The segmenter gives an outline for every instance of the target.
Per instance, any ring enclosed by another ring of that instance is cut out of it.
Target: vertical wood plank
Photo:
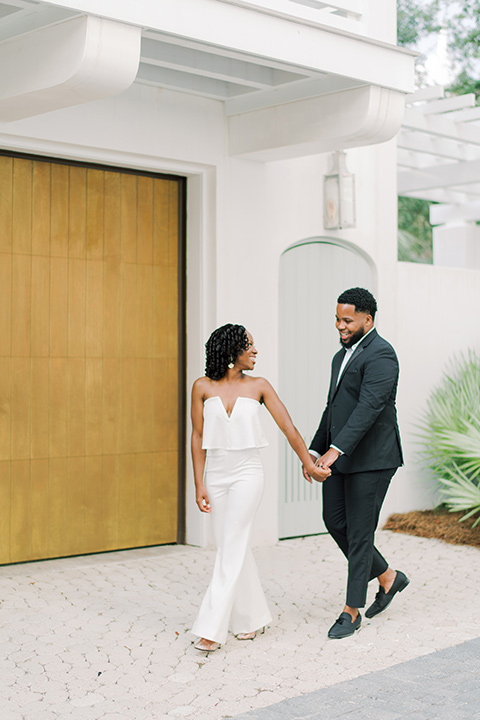
[[[148,177],[139,176],[137,180],[137,260],[138,264],[145,264],[152,265],[153,261],[153,198],[154,194],[153,179]]]
[[[79,167],[71,167],[69,179],[69,258],[85,259],[86,255],[86,238],[87,216],[87,169]]]
[[[169,317],[168,309],[169,303],[168,290],[169,292],[169,271],[167,266],[155,266],[153,269],[154,276],[153,287],[153,316],[152,339],[152,356],[158,358],[165,358],[168,354],[169,344],[168,339]]]
[[[49,420],[49,447],[50,457],[65,457],[67,454],[67,362],[66,358],[50,358],[49,393],[49,403],[50,407]]]
[[[167,374],[168,382],[164,388],[165,403],[169,420],[167,427],[167,446],[169,451],[178,451],[178,424],[179,420],[178,407],[178,359],[175,357],[169,359],[167,365]]]
[[[31,497],[30,494],[30,460],[14,460],[11,464],[11,514],[10,525],[11,529],[10,544],[10,562],[16,562],[24,560],[30,556]]]
[[[68,457],[66,464],[66,527],[67,531],[66,544],[66,551],[70,554],[74,554],[85,552],[84,548],[85,546],[84,542],[85,534],[84,530],[85,508],[85,457]]]
[[[0,461],[6,461],[11,459],[11,429],[12,397],[12,359],[9,357],[0,357],[0,451]]]
[[[31,350],[31,257],[28,255],[14,254],[12,258],[12,356],[29,357]]]
[[[154,392],[152,362],[150,359],[138,358],[136,362],[136,385],[135,400],[136,408],[135,427],[136,443],[135,447],[137,452],[151,452],[153,445],[153,402]]]
[[[12,459],[18,460],[23,459],[28,459],[30,456],[30,423],[31,399],[30,358],[12,358],[12,398],[11,421],[11,447]]]
[[[66,258],[62,258],[52,257],[50,261],[50,353],[51,357],[66,357],[67,353],[68,327],[68,262]]]
[[[152,460],[152,479],[151,508],[152,523],[153,527],[157,529],[157,542],[159,537],[167,537],[176,538],[177,534],[177,514],[171,512],[172,507],[177,507],[178,499],[178,483],[169,483],[168,478],[177,476],[178,472],[178,454],[174,452],[153,453]]]
[[[103,444],[103,363],[102,359],[86,358],[86,409],[85,413],[86,423],[86,456],[101,455]]]
[[[103,548],[105,543],[105,528],[104,524],[105,510],[103,498],[102,468],[103,460],[102,456],[94,456],[93,455],[85,457],[85,494],[84,541],[85,551],[90,552],[95,552]]]
[[[31,241],[32,221],[32,161],[19,158],[15,158],[13,162],[13,207],[12,230],[12,246],[13,252],[17,253],[30,254],[32,245]]]
[[[121,243],[121,191],[122,175],[117,172],[105,172],[104,183],[104,259],[112,260],[118,263],[120,261]]]
[[[164,360],[152,360],[153,389],[152,393],[153,399],[153,433],[152,446],[158,451],[167,451],[169,442],[169,428],[168,403],[165,397],[165,390],[168,383],[168,361]]]
[[[119,500],[119,455],[103,455],[103,480],[102,478],[105,508],[109,508],[103,519],[104,529],[104,549],[109,550],[120,547],[119,540],[118,514]]]
[[[46,257],[50,255],[50,236],[51,230],[50,223],[51,201],[51,167],[50,163],[44,162],[33,162],[32,195],[32,254]]]
[[[120,355],[124,358],[131,358],[135,357],[136,351],[136,324],[137,316],[136,307],[137,281],[136,277],[137,267],[135,264],[125,264],[121,264],[120,273],[121,282],[120,289]]]
[[[50,363],[48,358],[32,358],[31,363],[31,441],[30,456],[33,459],[44,458],[49,458],[49,369]]]
[[[153,239],[154,257],[153,261],[155,265],[167,266],[169,261],[169,229],[168,216],[170,200],[169,195],[169,182],[163,179],[155,179],[154,184],[154,204],[153,227]]]
[[[135,373],[136,369],[136,363],[135,359],[124,358],[120,362],[120,390],[121,404],[120,427],[120,446],[123,452],[132,453],[136,451],[135,416],[135,405],[136,383]]]
[[[49,516],[48,553],[49,557],[58,557],[67,554],[67,495],[66,491],[67,485],[67,461],[65,457],[58,458],[50,458],[49,467],[50,471],[49,478],[49,492],[48,492]]]
[[[48,458],[31,460],[30,467],[30,487],[31,499],[30,532],[31,544],[29,557],[33,559],[37,559],[46,557],[48,553],[48,512],[49,462]]]
[[[146,358],[152,356],[153,338],[153,265],[137,265],[137,309],[136,327],[137,333],[136,356]]]
[[[3,340],[0,344],[0,356],[11,356],[12,348],[12,335],[11,337],[12,321],[12,254],[0,253],[0,336]]]
[[[104,369],[103,380],[103,453],[108,455],[120,452],[120,437],[121,399],[120,376],[120,363],[118,359],[105,358],[103,362]]]
[[[104,264],[104,305],[103,312],[104,346],[103,351],[104,357],[114,358],[119,357],[120,346],[120,264],[115,261],[106,261]]]
[[[170,358],[178,356],[178,277],[176,268],[170,267],[168,278],[168,294],[167,317],[167,353]]]
[[[11,562],[10,553],[11,519],[11,465],[10,461],[1,461],[0,464],[0,564]]]
[[[86,447],[85,419],[86,397],[86,376],[85,359],[81,357],[79,358],[69,358],[67,371],[68,397],[67,426],[67,452],[69,457],[85,455]]]
[[[84,357],[86,346],[86,261],[78,259],[70,259],[68,270],[69,283],[68,324],[68,353],[69,357]]]
[[[86,355],[89,357],[102,357],[103,351],[103,297],[104,293],[103,280],[103,273],[104,263],[100,261],[87,261],[86,274]]]
[[[118,517],[119,538],[121,547],[135,546],[136,540],[136,510],[135,505],[136,493],[135,489],[136,481],[136,461],[135,454],[123,454],[119,456],[119,494]]]
[[[0,226],[3,230],[0,234],[0,252],[4,253],[8,253],[12,251],[13,200],[13,158],[5,157],[0,156]]]
[[[51,206],[51,235],[50,244],[52,257],[60,257],[64,258],[68,257],[69,237],[69,166],[53,163],[51,164],[51,191],[53,200]]]
[[[100,170],[88,169],[87,172],[87,259],[103,259],[104,206],[104,172]]]
[[[137,252],[137,240],[136,235],[137,229],[136,224],[137,202],[137,180],[136,175],[122,174],[121,183],[121,259],[122,263],[135,263]]]
[[[173,181],[169,181],[169,197],[168,220],[168,263],[171,269],[177,268],[178,262],[178,238],[179,220],[178,216],[179,188],[178,182]]]
[[[48,357],[50,346],[50,263],[49,257],[43,256],[33,256],[31,262],[31,274],[32,282],[31,291],[32,295],[31,302],[31,351],[32,357]]]
[[[154,535],[151,517],[151,490],[152,458],[150,453],[138,453],[136,456],[136,483],[135,487],[136,495],[135,505],[136,509],[137,537],[137,543],[144,545],[152,543]]]

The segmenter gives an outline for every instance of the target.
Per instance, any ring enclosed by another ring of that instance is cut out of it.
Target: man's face
[[[373,326],[373,320],[370,314],[363,312],[357,312],[354,305],[346,304],[338,304],[336,314],[336,327],[340,335],[340,344],[345,348],[349,348],[360,340]]]

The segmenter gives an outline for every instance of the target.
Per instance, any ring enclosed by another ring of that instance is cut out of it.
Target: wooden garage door
[[[3,155],[0,159],[0,562],[4,563],[172,542],[177,540],[179,386],[179,295],[178,291],[179,203],[180,180]]]

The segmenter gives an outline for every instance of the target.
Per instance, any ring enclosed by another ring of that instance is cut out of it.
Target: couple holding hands
[[[348,575],[345,607],[328,632],[328,638],[341,639],[354,634],[361,626],[360,608],[365,607],[368,582],[376,577],[380,585],[374,601],[365,614],[369,619],[382,612],[410,582],[403,572],[392,569],[374,545],[374,536],[382,504],[392,477],[403,461],[395,404],[399,370],[397,357],[391,345],[379,336],[374,326],[377,305],[372,293],[362,288],[351,288],[337,298],[336,322],[341,348],[333,358],[328,399],[318,428],[308,450],[276,392],[266,379],[247,376],[244,372],[254,370],[257,352],[252,336],[243,326],[227,324],[214,331],[206,344],[206,374],[194,382],[192,390],[192,452],[197,504],[202,512],[211,513],[217,550],[213,574],[192,630],[199,638],[194,647],[205,652],[215,651],[226,640],[229,627],[239,640],[252,639],[271,619],[250,546],[251,529],[263,490],[263,469],[258,450],[267,444],[260,422],[260,405],[264,404],[302,463],[305,480],[323,483],[323,515],[326,528],[348,560]]]

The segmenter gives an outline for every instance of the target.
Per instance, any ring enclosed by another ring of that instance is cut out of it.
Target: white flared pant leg
[[[201,605],[199,613],[191,631],[196,635],[222,644],[226,641],[230,619],[234,633],[253,631],[270,622],[271,618],[259,578],[254,558],[249,545],[254,518],[263,492],[263,469],[258,450],[251,449],[238,451],[211,451],[207,453],[205,481],[212,509],[212,516],[217,552],[212,578]]]

